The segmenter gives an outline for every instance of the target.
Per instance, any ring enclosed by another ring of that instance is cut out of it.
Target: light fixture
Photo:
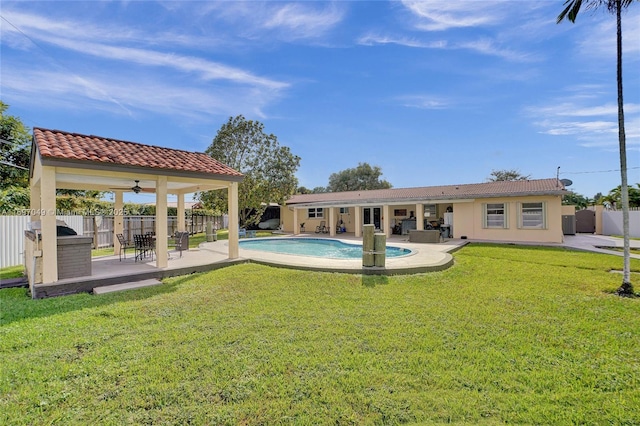
[[[139,185],[139,180],[135,180],[136,185],[130,189],[135,193],[138,194],[142,189]]]

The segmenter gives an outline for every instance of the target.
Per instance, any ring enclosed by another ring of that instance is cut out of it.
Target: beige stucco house
[[[293,233],[312,232],[323,223],[328,227],[330,235],[334,235],[342,230],[361,236],[363,224],[373,224],[382,232],[389,236],[393,233],[407,234],[410,229],[423,230],[431,225],[443,228],[450,237],[483,240],[546,243],[558,243],[563,241],[562,216],[566,211],[561,204],[562,196],[568,192],[559,180],[553,178],[549,179],[495,182],[439,186],[293,195],[281,209],[281,220],[284,231]]]

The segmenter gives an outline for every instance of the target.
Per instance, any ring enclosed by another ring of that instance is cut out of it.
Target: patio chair
[[[329,230],[327,226],[325,221],[321,221],[319,226],[316,227],[315,233],[329,233]]]
[[[174,243],[170,245],[180,252],[180,257],[182,257],[182,251],[184,250],[188,250],[189,248],[189,233],[187,232],[176,232],[175,236]]]
[[[239,238],[246,237],[246,229],[244,228],[239,228]]]
[[[154,239],[152,235],[144,234],[146,235],[134,235],[135,257],[135,261],[141,260],[147,256],[151,256],[151,261],[153,258],[155,247],[155,243]]]
[[[117,238],[120,244],[119,256],[119,260],[121,261],[123,256],[126,260],[126,249],[129,249],[134,248],[135,250],[135,245],[125,239],[123,234],[117,234]]]

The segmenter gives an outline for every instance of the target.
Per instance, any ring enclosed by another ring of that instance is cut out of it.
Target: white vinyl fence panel
[[[605,210],[602,215],[603,235],[623,235],[622,216],[622,211],[613,211]],[[629,212],[630,237],[635,238],[640,238],[640,211],[636,210]]]
[[[0,216],[0,268],[24,264],[24,259],[23,255],[24,249],[24,231],[29,229],[30,216]],[[57,216],[57,219],[63,221],[79,235],[83,234],[83,216]]]

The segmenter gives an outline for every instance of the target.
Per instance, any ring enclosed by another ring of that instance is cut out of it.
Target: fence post
[[[98,234],[97,217],[95,216],[93,216],[93,249],[97,249],[98,247]]]

